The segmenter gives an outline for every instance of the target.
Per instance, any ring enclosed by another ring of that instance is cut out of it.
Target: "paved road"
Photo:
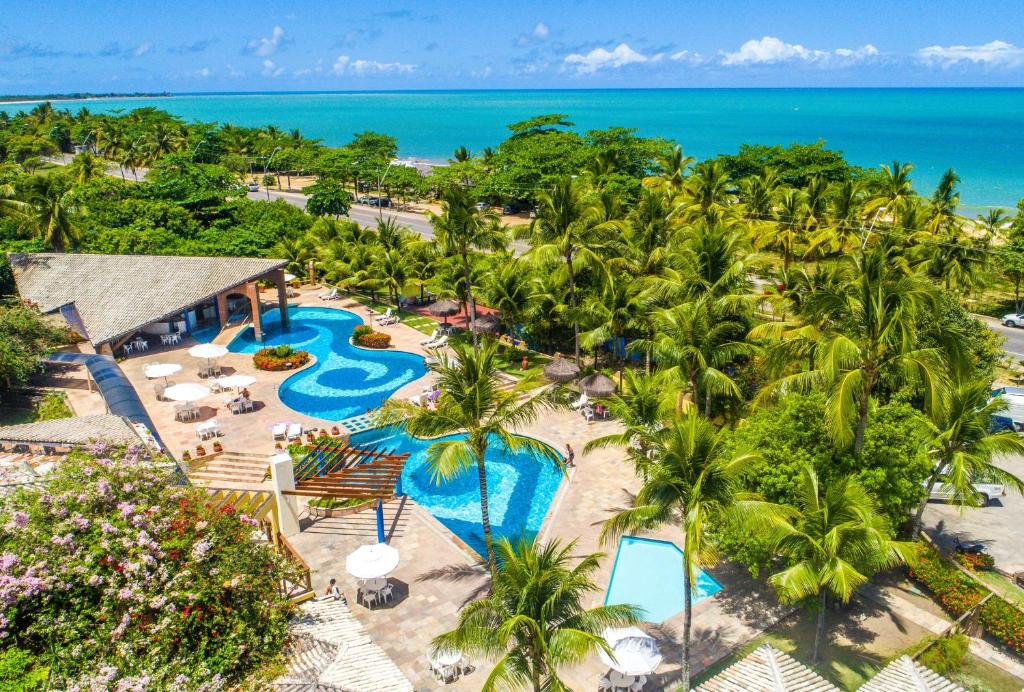
[[[979,319],[988,325],[990,329],[1005,338],[1004,350],[1015,358],[1024,359],[1024,328],[1018,327],[1007,327],[1003,325],[995,318],[978,315],[974,315]]]

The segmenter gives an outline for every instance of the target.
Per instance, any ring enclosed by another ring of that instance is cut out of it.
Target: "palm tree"
[[[476,307],[472,288],[469,256],[473,249],[498,251],[507,246],[507,237],[499,222],[497,214],[489,209],[480,210],[475,207],[475,199],[467,188],[450,187],[442,195],[442,211],[440,215],[428,211],[428,216],[438,239],[447,253],[457,255],[461,258],[467,299],[470,309],[471,331],[474,348],[478,347],[478,337],[472,326],[476,319]]]
[[[29,182],[27,201],[29,208],[26,213],[27,220],[39,237],[57,252],[64,252],[67,246],[76,244],[79,233],[76,217],[79,209],[74,190],[65,176],[56,175],[32,177]]]
[[[884,516],[876,510],[874,500],[853,476],[832,480],[827,487],[821,487],[816,472],[808,465],[802,472],[802,480],[795,506],[772,516],[771,544],[790,561],[789,567],[768,578],[783,600],[789,603],[816,596],[818,609],[816,634],[812,660],[817,663],[824,643],[827,600],[830,594],[846,604],[855,590],[879,569],[903,562],[904,545],[890,539],[890,528]]]
[[[652,317],[655,328],[654,339],[637,339],[630,344],[631,348],[641,353],[649,352],[669,376],[676,379],[682,387],[688,387],[695,405],[703,395],[705,416],[710,416],[712,397],[716,395],[741,396],[740,388],[722,368],[741,356],[752,355],[754,347],[744,340],[746,326],[718,308],[706,297],[654,313]],[[684,408],[680,398],[677,408]]]
[[[472,157],[471,152],[464,146],[460,146],[454,150],[453,155],[453,161],[458,162],[464,162],[469,161]]]
[[[947,225],[956,221],[956,210],[959,204],[959,193],[956,188],[961,178],[950,167],[943,174],[931,199],[932,216],[927,227],[934,233],[944,229]]]
[[[634,624],[640,619],[631,605],[603,605],[587,609],[583,603],[600,589],[593,579],[603,553],[589,554],[580,559],[575,555],[576,540],[564,545],[556,539],[542,546],[524,538],[513,544],[505,538],[497,545],[502,563],[492,582],[492,592],[486,597],[472,602],[461,608],[455,629],[436,637],[431,644],[435,650],[453,649],[497,659],[497,663],[480,688],[485,692],[501,689],[569,690],[558,674],[560,668],[577,665],[599,650],[609,651],[603,636],[604,628]]]
[[[907,163],[902,163],[894,160],[890,166],[880,165],[884,175],[874,198],[868,206],[869,211],[874,212],[884,208],[886,213],[895,223],[899,218],[899,208],[902,202],[915,196],[910,175],[914,165]]]
[[[586,444],[583,450],[585,454],[597,449],[609,447],[622,447],[633,464],[635,472],[641,477],[650,460],[648,444],[654,434],[663,427],[665,421],[673,418],[677,383],[660,372],[649,374],[628,369],[618,391],[607,402],[607,406],[614,419],[621,423],[622,431],[593,439]]]
[[[308,261],[313,257],[309,244],[302,239],[283,238],[270,250],[273,256],[289,260],[285,270],[299,277],[306,277]]]
[[[666,154],[658,158],[657,162],[660,169],[661,175],[656,177],[649,177],[644,180],[644,185],[668,196],[673,196],[682,190],[687,174],[687,169],[695,163],[695,159],[684,154],[681,146],[676,145]]]
[[[1009,219],[1004,209],[991,209],[983,215],[979,214],[976,218],[976,222],[985,233],[986,237],[990,239],[994,238],[1002,233],[1004,227]]]
[[[943,388],[945,367],[938,349],[920,348],[917,338],[917,317],[935,306],[938,296],[937,288],[922,277],[907,272],[904,259],[899,255],[902,245],[887,241],[871,247],[854,258],[844,258],[851,265],[851,280],[837,285],[827,285],[805,297],[804,310],[808,320],[823,335],[815,356],[818,368],[784,377],[778,384],[806,389],[822,386],[828,387],[827,420],[834,439],[844,446],[852,441],[855,454],[862,451],[870,400],[884,371],[923,387],[926,409],[930,410]]]
[[[536,218],[531,222],[530,230],[532,246],[530,253],[541,263],[560,256],[565,265],[568,279],[571,314],[574,336],[575,363],[580,366],[580,331],[576,282],[577,272],[587,266],[603,266],[596,251],[608,242],[609,231],[613,228],[619,228],[619,224],[606,220],[603,207],[588,200],[587,190],[575,179],[567,176],[556,180],[551,192],[539,192]]]
[[[774,212],[775,222],[766,228],[765,232],[759,240],[759,244],[763,247],[770,247],[778,250],[783,260],[783,271],[788,272],[790,263],[798,245],[803,241],[807,228],[807,222],[809,215],[806,195],[803,191],[793,188],[786,188],[779,197],[777,206]]]
[[[594,327],[580,336],[583,347],[595,349],[595,363],[597,358],[597,348],[611,339],[613,359],[619,359],[620,341],[627,333],[644,328],[647,311],[640,283],[623,276],[608,275],[599,296],[586,302],[584,306],[588,321]],[[619,371],[620,387],[622,383],[622,367]]]
[[[525,260],[503,255],[494,256],[492,270],[486,273],[482,290],[483,296],[489,306],[498,310],[505,328],[510,332],[522,321],[529,306],[533,288],[530,281],[530,272]]]
[[[733,191],[728,172],[719,160],[703,161],[694,167],[693,172],[687,179],[677,204],[676,214],[680,219],[692,221],[702,218],[712,222],[718,220],[717,215],[727,209],[729,203],[733,198]]]
[[[68,170],[74,177],[75,182],[79,184],[85,184],[103,175],[105,167],[102,161],[87,150],[76,156],[68,167]]]
[[[497,574],[497,564],[491,530],[485,458],[490,445],[498,441],[511,451],[525,449],[556,464],[560,459],[550,447],[532,438],[513,435],[512,430],[534,423],[541,413],[562,405],[559,390],[550,386],[530,391],[537,383],[525,377],[511,390],[500,389],[506,384],[499,367],[496,342],[492,341],[472,350],[462,345],[453,345],[454,356],[442,355],[437,370],[441,395],[434,410],[420,408],[410,404],[389,400],[385,406],[385,419],[396,423],[411,435],[430,438],[464,431],[465,437],[434,441],[427,450],[428,463],[435,482],[449,480],[471,468],[476,467],[479,482],[482,526],[488,564],[493,579]]]
[[[992,431],[991,417],[1006,409],[1007,403],[1001,397],[992,398],[989,382],[964,380],[953,385],[932,412],[930,417],[933,428],[929,449],[934,465],[925,486],[924,496],[914,516],[915,533],[920,530],[923,514],[932,490],[940,481],[951,486],[954,502],[961,505],[976,505],[980,497],[972,485],[979,480],[988,479],[1004,484],[1019,492],[1024,492],[1024,482],[992,462],[997,456],[1012,454],[1024,454],[1024,440],[1013,430]]]
[[[690,647],[692,616],[692,598],[698,571],[716,565],[718,552],[712,539],[713,531],[729,519],[758,520],[768,509],[757,498],[740,490],[740,477],[758,457],[754,452],[729,450],[727,443],[727,431],[717,429],[692,407],[664,427],[644,438],[649,448],[649,459],[643,463],[642,484],[631,507],[617,509],[615,515],[604,523],[601,534],[602,542],[614,540],[623,534],[651,530],[668,525],[680,526],[683,543],[683,588],[685,608],[683,634],[682,689],[690,690]]]

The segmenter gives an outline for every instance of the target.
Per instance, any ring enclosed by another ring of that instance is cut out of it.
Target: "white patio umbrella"
[[[284,281],[289,283],[295,280],[296,278],[297,277],[293,274],[289,273],[285,273],[283,279],[284,277]]]
[[[167,381],[166,378],[181,371],[183,367],[179,364],[171,363],[155,363],[145,367],[144,372],[145,376],[150,379],[163,377],[166,385]]]
[[[190,403],[204,398],[210,394],[210,390],[206,387],[196,383],[182,383],[166,388],[163,394],[165,398],[175,401]]]
[[[359,579],[373,579],[385,576],[395,568],[399,562],[400,555],[398,550],[385,543],[376,543],[362,546],[346,557],[346,569],[353,576]]]
[[[227,354],[227,348],[221,345],[209,343],[204,343],[191,347],[188,352],[192,356],[209,360],[219,358]]]
[[[601,648],[598,655],[605,664],[625,675],[634,676],[646,675],[655,671],[662,661],[662,655],[655,639],[635,626],[625,628],[606,628],[602,634],[614,653],[614,659]]]
[[[233,388],[240,389],[254,384],[257,380],[254,376],[242,374],[233,375],[221,377],[215,380],[222,388]]]

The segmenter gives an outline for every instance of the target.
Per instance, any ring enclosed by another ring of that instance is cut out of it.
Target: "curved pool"
[[[253,353],[266,346],[288,345],[309,352],[317,358],[315,364],[289,377],[279,388],[279,396],[284,404],[299,413],[328,420],[339,421],[377,408],[400,387],[425,375],[427,371],[422,357],[407,351],[360,349],[349,342],[353,329],[364,322],[359,316],[348,311],[332,308],[292,306],[288,308],[290,327],[282,331],[279,310],[273,309],[263,315],[264,341],[256,342],[252,326],[239,333],[228,346],[229,351],[239,353]]]
[[[487,555],[482,531],[479,484],[475,467],[467,470],[455,478],[436,484],[432,479],[427,459],[427,450],[434,441],[416,438],[394,428],[381,428],[351,435],[352,444],[393,453],[410,453],[402,477],[403,491],[481,556]],[[560,467],[544,455],[525,449],[512,452],[496,437],[491,443],[485,463],[488,483],[489,510],[492,532],[495,542],[505,537],[513,541],[522,536],[533,538],[539,531],[563,476]],[[437,439],[458,439],[459,434]]]

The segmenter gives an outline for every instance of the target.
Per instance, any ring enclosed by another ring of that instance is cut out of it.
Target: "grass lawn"
[[[1013,583],[1010,579],[995,571],[980,571],[974,573],[975,578],[996,593],[1008,601],[1024,608],[1024,590]]]
[[[0,425],[14,425],[32,422],[35,420],[35,409],[10,406],[5,402],[4,406],[0,407]]]
[[[959,684],[967,690],[982,692],[1018,692],[1024,688],[1024,682],[1001,669],[986,662],[968,653],[964,661],[961,671],[945,675],[952,681]]]

